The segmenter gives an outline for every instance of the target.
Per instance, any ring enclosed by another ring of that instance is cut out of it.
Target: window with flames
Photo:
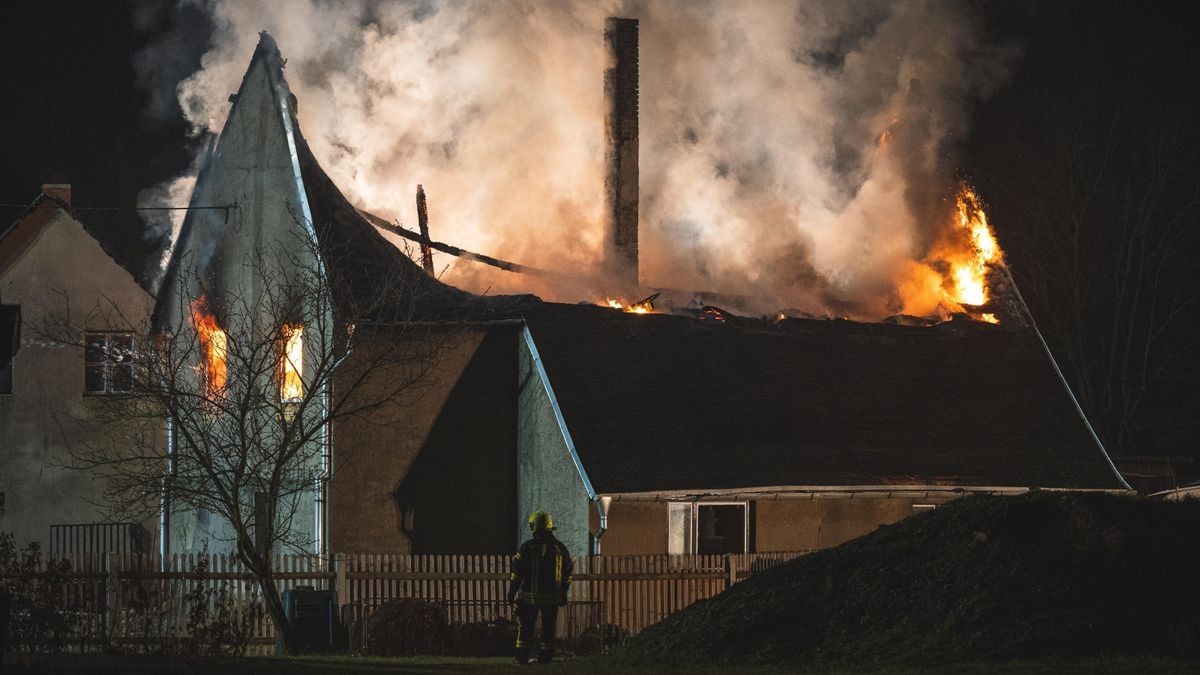
[[[278,352],[277,380],[279,385],[280,402],[287,404],[295,404],[303,400],[304,393],[303,370],[303,359],[304,353],[303,338],[304,326],[297,324],[286,324],[282,324]]]

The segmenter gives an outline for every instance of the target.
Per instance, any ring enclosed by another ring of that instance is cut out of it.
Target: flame
[[[228,338],[226,333],[218,324],[215,316],[210,310],[204,295],[190,304],[190,311],[193,324],[197,330],[203,362],[196,367],[201,381],[201,393],[207,399],[218,399],[224,397],[227,381]]]
[[[950,226],[922,263],[912,263],[900,288],[905,313],[921,316],[937,313],[945,317],[948,313],[968,312],[978,320],[994,323],[1000,323],[995,313],[977,314],[969,310],[989,303],[988,273],[991,266],[1003,262],[1003,253],[991,229],[977,193],[965,184],[959,187]]]
[[[987,222],[987,218],[974,191],[963,185],[956,199],[956,220],[959,229],[968,235],[969,249],[956,261],[952,261],[951,266],[954,285],[953,299],[959,304],[974,305],[986,304],[989,298],[986,283],[988,265],[1000,261],[1001,257],[1000,249]]]
[[[299,402],[303,397],[304,386],[302,378],[303,366],[303,325],[282,324],[283,347],[280,354],[280,397],[283,402]]]
[[[605,305],[611,308],[620,310],[627,313],[642,314],[648,314],[654,312],[654,306],[653,301],[657,294],[637,302],[630,303],[622,299],[615,299],[610,297],[605,300]]]

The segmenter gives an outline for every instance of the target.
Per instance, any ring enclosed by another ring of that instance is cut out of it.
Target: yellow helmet
[[[549,513],[539,510],[530,515],[528,519],[528,524],[531,532],[535,532],[539,530],[554,530],[555,528],[552,517]]]

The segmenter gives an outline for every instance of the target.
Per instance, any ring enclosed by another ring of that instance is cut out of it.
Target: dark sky
[[[51,0],[9,3],[0,22],[2,58],[4,123],[0,126],[0,203],[27,203],[37,196],[44,182],[71,182],[75,204],[98,206],[135,206],[138,192],[188,168],[186,128],[180,121],[148,118],[146,93],[138,84],[132,57],[152,35],[134,29],[134,3],[118,0],[92,2]],[[134,212],[103,215],[103,225],[119,233],[128,266],[139,267],[137,260],[155,245],[141,239],[142,222]],[[20,210],[0,207],[0,220],[10,221]],[[190,57],[198,63],[199,51]]]
[[[1106,383],[1097,390],[1127,388],[1131,370],[1111,359],[1113,335],[1159,318],[1156,303],[1129,303],[1108,271],[1125,259],[1109,243],[1120,240],[1140,213],[1152,222],[1176,222],[1170,243],[1173,252],[1158,287],[1200,295],[1193,257],[1200,252],[1200,217],[1187,207],[1200,175],[1200,68],[1200,29],[1190,2],[1098,2],[1094,0],[983,0],[989,30],[1020,47],[1023,54],[1009,84],[975,112],[973,133],[961,148],[953,148],[964,176],[980,188],[1011,266],[1073,382],[1086,378]],[[71,182],[76,205],[133,207],[139,191],[186,170],[190,154],[185,129],[158,88],[158,114],[149,114],[153,101],[139,82],[134,55],[179,17],[164,10],[175,3],[51,0],[8,3],[1,23],[4,119],[0,127],[0,203],[29,203],[43,182]],[[1152,379],[1133,422],[1101,430],[1107,442],[1129,453],[1200,455],[1200,359],[1200,321],[1188,317],[1169,326],[1153,365],[1140,364]],[[1081,214],[1086,221],[1087,276],[1077,279],[1089,292],[1082,297],[1061,292],[1070,287],[1053,234],[1062,223]],[[127,211],[91,219],[125,251],[123,263],[134,270],[157,243],[143,240],[139,216]],[[174,59],[177,69],[196,65],[207,40],[203,23],[195,15],[184,18],[192,27],[193,43]],[[1094,178],[1096,200],[1080,200],[1073,193],[1082,176]],[[1110,402],[1084,403],[1096,418],[1114,419]],[[15,217],[19,211],[0,207],[0,220]],[[1149,182],[1169,163],[1169,177]]]

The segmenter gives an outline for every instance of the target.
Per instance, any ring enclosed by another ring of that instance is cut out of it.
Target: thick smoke
[[[421,182],[429,195],[433,238],[534,266],[589,275],[599,272],[603,231],[603,22],[607,15],[641,19],[641,277],[644,284],[754,295],[778,306],[872,318],[899,312],[929,314],[937,303],[918,291],[930,273],[922,264],[947,223],[954,143],[967,133],[971,105],[1004,79],[1009,50],[985,43],[980,19],[970,4],[952,0],[763,2],[672,0],[633,2],[392,2],[296,0],[282,4],[215,1],[198,4],[214,27],[201,69],[177,84],[178,102],[196,134],[218,131],[262,29],[272,33],[288,61],[286,75],[299,101],[300,125],[322,164],[352,201],[382,216],[414,225],[414,188]],[[609,290],[602,283],[566,288],[438,256],[446,280],[474,291],[535,291],[552,300],[590,299]]]

